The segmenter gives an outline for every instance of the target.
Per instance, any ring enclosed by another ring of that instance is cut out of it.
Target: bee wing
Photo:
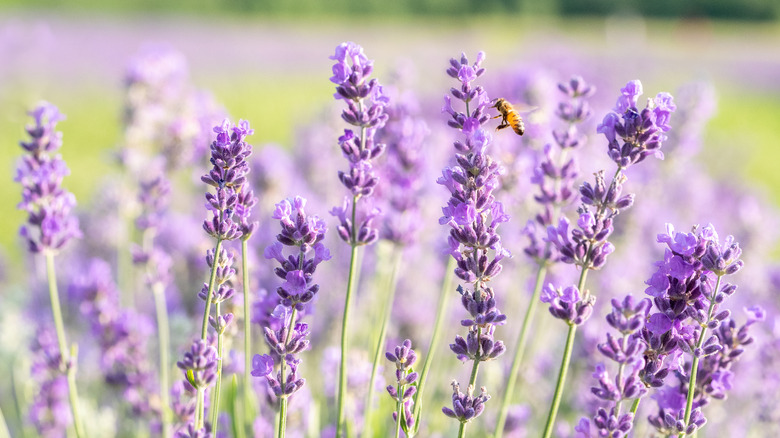
[[[524,114],[532,113],[540,109],[541,108],[537,106],[533,106],[525,103],[520,102],[522,103],[515,104],[514,107],[515,110],[520,113],[526,113]]]

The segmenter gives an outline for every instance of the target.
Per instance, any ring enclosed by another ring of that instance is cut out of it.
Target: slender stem
[[[249,282],[248,259],[248,247],[247,240],[243,239],[241,244],[242,256],[242,278],[244,301],[244,350],[245,366],[243,384],[243,394],[244,416],[246,424],[242,425],[242,429],[248,427],[254,413],[253,404],[251,398],[252,391],[250,382],[251,370],[251,328],[250,324],[251,320],[251,302]]]
[[[695,393],[695,388],[697,377],[699,360],[699,356],[694,353],[691,366],[691,368],[686,403],[685,418],[684,416],[685,426],[687,427],[691,416],[693,400]],[[702,329],[696,344],[696,349],[699,349],[703,343],[707,330],[707,324],[711,321],[716,302],[714,298],[718,291],[722,277],[723,276],[718,276],[713,294],[711,299],[706,322],[702,325]],[[685,433],[680,433],[679,437],[683,437]]]
[[[395,438],[400,438],[401,426],[403,419],[403,407],[402,398],[405,390],[403,385],[399,380],[397,387],[397,404],[396,408],[397,416]]]
[[[552,404],[549,411],[543,438],[550,438],[555,421],[562,396],[566,377],[571,357],[577,326],[576,324],[570,324],[564,351]],[[578,288],[582,294],[583,292],[587,276],[588,268],[584,266],[581,273],[578,284]]]
[[[161,282],[155,282],[152,287],[155,303],[159,344],[160,376],[160,387],[162,434],[164,438],[171,438],[171,416],[169,394],[168,390],[169,386],[169,325],[163,286]]]
[[[69,394],[70,405],[74,423],[74,427],[77,438],[84,436],[82,422],[79,414],[77,389],[75,382],[75,375],[76,359],[70,357],[67,350],[64,326],[56,281],[56,275],[54,261],[54,252],[47,251],[45,254],[46,260],[48,284],[52,311],[57,337],[60,356],[60,366],[64,367],[68,365],[66,371]],[[68,364],[72,358],[73,363]]]
[[[547,269],[547,264],[541,263],[538,268],[533,294],[526,311],[520,333],[515,348],[515,354],[507,381],[504,395],[495,430],[494,437],[498,438],[502,437],[509,406],[510,405],[524,355],[528,337],[529,328],[532,324],[539,301],[540,292],[542,288]]]
[[[204,400],[205,396],[204,392],[204,388],[198,388],[196,398],[195,423],[195,428],[199,430],[204,427]]]
[[[241,405],[242,404],[238,396],[238,381],[237,374],[233,374],[231,381],[229,400],[230,398],[231,425],[234,438],[245,438],[246,436],[245,426],[246,421],[244,417],[244,410]]]
[[[216,274],[219,261],[219,255],[222,242],[222,238],[218,238],[215,245],[213,265],[211,271],[209,283],[207,299],[204,311],[204,314],[202,323],[201,338],[205,341],[207,337],[208,323],[210,313],[210,309],[213,301],[213,294],[216,278]]]
[[[286,431],[286,424],[287,412],[288,398],[286,394],[282,394],[280,397],[280,406],[278,426],[278,438],[284,438]],[[286,338],[284,342],[285,346],[289,344],[295,327],[295,322],[297,315],[297,309],[293,307],[287,332]],[[281,357],[280,374],[281,375],[280,386],[283,390],[285,387],[285,358]],[[300,256],[302,261],[303,252]]]
[[[415,429],[419,426],[421,415],[423,401],[422,396],[426,381],[439,340],[442,326],[446,318],[445,317],[448,300],[448,294],[454,289],[454,270],[456,266],[456,262],[454,258],[448,256],[448,261],[444,275],[438,301],[437,311],[435,319],[433,331],[427,351],[428,352],[420,375],[417,391],[415,395],[414,413],[415,423]]]
[[[224,348],[224,335],[221,331],[217,336],[218,342],[218,349],[217,374],[215,387],[214,402],[211,408],[212,412],[211,418],[212,424],[212,430],[213,436],[217,436],[218,416],[220,404],[221,390],[222,371]],[[218,319],[221,315],[220,308],[220,304],[219,302],[215,304],[216,319]]]
[[[357,273],[358,246],[356,236],[357,232],[356,215],[356,211],[358,196],[354,196],[352,206],[352,217],[351,256],[344,311],[342,321],[341,346],[341,359],[339,377],[339,386],[337,416],[337,427],[336,438],[341,438],[342,427],[345,420],[345,410],[344,410],[346,394],[347,366],[348,330],[348,323],[351,300],[351,296],[356,286],[355,280]]]
[[[478,374],[479,365],[481,361],[478,355],[474,360],[467,390],[470,397],[474,393],[475,385]],[[466,436],[466,426],[467,422],[461,422],[458,437],[462,438]],[[481,338],[482,327],[480,327],[478,330],[477,340]],[[475,286],[475,290],[479,289]]]
[[[641,400],[641,398],[636,398],[633,403],[630,410],[631,414],[633,414],[634,418],[636,417],[636,413],[640,404]]]
[[[394,250],[392,266],[390,276],[387,284],[386,299],[375,350],[374,360],[365,403],[365,418],[363,436],[367,437],[371,437],[371,420],[373,411],[374,385],[380,362],[383,355],[386,337],[388,322],[391,316],[393,304],[402,257],[403,251],[401,247],[396,247]]]

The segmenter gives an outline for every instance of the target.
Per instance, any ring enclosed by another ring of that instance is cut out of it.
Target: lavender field
[[[0,15],[0,139],[0,157],[13,181],[0,187],[0,298],[0,436],[25,437],[465,437],[767,437],[780,435],[780,302],[778,128],[780,117],[780,30],[776,23],[751,24],[697,20],[646,20],[632,16],[580,19],[478,18],[413,20],[388,24],[377,20],[266,20],[245,18],[73,16],[19,13]]]

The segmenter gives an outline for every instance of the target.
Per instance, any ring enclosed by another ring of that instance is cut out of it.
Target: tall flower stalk
[[[27,224],[20,227],[20,234],[27,242],[30,252],[34,254],[43,254],[45,258],[52,315],[56,332],[58,349],[57,368],[66,378],[72,417],[76,436],[80,438],[85,434],[79,413],[77,388],[75,382],[76,364],[75,345],[68,350],[60,303],[55,270],[54,257],[70,239],[81,237],[77,219],[71,212],[76,203],[75,196],[61,187],[62,179],[69,174],[69,170],[59,155],[54,155],[62,144],[62,133],[55,130],[57,123],[65,118],[53,104],[43,102],[28,114],[34,118],[34,125],[27,125],[25,129],[29,137],[29,141],[21,141],[20,145],[27,153],[19,163],[14,180],[22,185],[22,200],[16,207],[28,213]]]
[[[551,436],[562,397],[577,328],[587,320],[591,314],[595,297],[585,288],[588,271],[603,268],[609,254],[614,251],[614,246],[608,239],[613,231],[613,220],[621,211],[630,207],[634,201],[634,194],[622,195],[623,185],[627,179],[624,173],[626,169],[652,155],[663,158],[660,149],[670,127],[668,123],[672,113],[676,108],[669,93],[660,93],[653,99],[648,99],[647,105],[641,112],[637,107],[637,101],[642,92],[642,84],[637,80],[630,82],[622,89],[615,108],[605,116],[597,131],[604,134],[608,142],[608,156],[618,166],[608,186],[603,170],[596,174],[595,185],[585,182],[580,188],[582,205],[578,210],[577,228],[570,230],[569,220],[562,216],[557,226],[549,226],[547,239],[560,254],[561,261],[579,267],[581,271],[578,284],[561,289],[548,285],[542,292],[541,300],[550,304],[550,313],[556,318],[563,320],[569,326],[555,390],[548,415],[543,436],[547,438]]]
[[[213,129],[217,136],[210,146],[211,154],[210,161],[213,167],[201,180],[216,189],[215,193],[206,193],[206,205],[212,217],[204,221],[203,228],[215,241],[214,249],[209,251],[206,258],[211,270],[209,282],[204,285],[198,296],[206,302],[201,329],[201,340],[206,343],[209,323],[216,330],[218,348],[215,378],[215,402],[212,415],[212,424],[216,421],[220,394],[223,338],[224,332],[234,317],[231,313],[221,314],[220,303],[232,297],[234,291],[229,283],[236,271],[232,268],[233,256],[222,247],[223,242],[240,238],[246,234],[244,214],[249,215],[244,204],[252,197],[246,182],[249,167],[247,160],[252,152],[252,146],[245,142],[245,137],[254,133],[247,121],[242,120],[235,126],[227,119]],[[205,403],[201,402],[206,388],[210,383],[203,381],[198,389],[198,397],[195,430],[203,429],[205,422]],[[211,304],[215,304],[216,316],[211,316]],[[199,352],[206,347],[198,347]]]
[[[748,333],[749,326],[764,317],[760,309],[753,310],[749,322],[738,330],[729,310],[718,310],[723,302],[736,291],[736,286],[723,282],[723,277],[736,273],[742,268],[741,249],[733,237],[729,236],[721,243],[713,227],[696,228],[690,233],[675,232],[673,226],[667,224],[667,234],[658,234],[658,241],[667,245],[664,260],[656,263],[657,270],[647,282],[648,286],[645,292],[652,297],[657,311],[650,316],[642,338],[646,345],[645,364],[640,375],[647,386],[661,387],[667,374],[674,371],[679,381],[679,386],[663,388],[656,397],[659,409],[658,414],[649,417],[650,424],[660,433],[667,435],[691,435],[705,424],[707,420],[702,411],[711,398],[724,399],[733,379],[732,365],[744,351],[742,346],[753,342]],[[715,332],[707,338],[708,329]],[[682,361],[685,356],[690,356],[690,361]]]
[[[412,369],[417,357],[415,352],[412,348],[411,340],[406,339],[402,345],[396,347],[392,352],[388,351],[385,356],[390,362],[394,363],[395,367],[396,386],[388,385],[386,389],[396,403],[396,409],[393,413],[393,418],[396,424],[395,431],[395,438],[400,438],[401,430],[405,431],[406,436],[414,436],[414,430],[415,419],[412,412],[413,397],[417,389],[416,385],[419,374]]]
[[[414,111],[417,105],[408,95],[404,95],[386,108],[389,118],[383,130],[379,132],[378,139],[387,145],[387,160],[382,169],[382,175],[388,182],[379,187],[377,196],[382,203],[384,212],[380,234],[381,238],[392,244],[389,280],[385,283],[387,287],[374,353],[374,359],[365,404],[365,424],[362,436],[371,437],[371,431],[375,380],[378,373],[381,358],[386,349],[385,344],[389,322],[393,309],[394,300],[405,249],[416,243],[419,228],[422,221],[420,215],[420,203],[424,165],[423,142],[427,133],[427,126]]]
[[[145,269],[145,283],[152,291],[154,298],[157,327],[160,375],[160,390],[162,434],[164,438],[170,437],[172,420],[171,416],[169,390],[170,386],[169,371],[170,331],[168,321],[168,314],[165,293],[166,289],[171,283],[170,269],[173,263],[171,257],[163,250],[155,245],[156,234],[165,215],[169,203],[170,189],[170,183],[162,174],[141,183],[138,199],[141,207],[141,213],[135,222],[137,227],[142,233],[142,245],[132,248],[133,254],[133,263]]]
[[[279,328],[264,327],[264,337],[271,350],[271,355],[254,355],[252,376],[265,377],[273,395],[279,403],[279,411],[276,437],[285,438],[288,407],[288,400],[304,385],[305,380],[298,375],[298,368],[301,362],[297,355],[309,347],[308,325],[301,321],[307,305],[313,300],[319,290],[319,285],[313,282],[313,274],[320,263],[331,258],[330,252],[321,241],[325,238],[326,227],[325,222],[316,215],[308,216],[305,211],[306,199],[298,196],[292,199],[286,199],[277,204],[272,217],[280,221],[281,233],[277,235],[277,241],[265,249],[265,258],[278,261],[279,265],[275,270],[276,275],[286,281],[276,290],[281,302],[274,311],[274,316],[280,321]],[[288,256],[283,255],[284,246],[295,248],[296,252]],[[279,371],[274,377],[272,374],[275,363],[279,363]]]
[[[641,398],[648,392],[639,375],[644,365],[642,357],[644,350],[641,335],[641,331],[647,318],[651,304],[649,299],[644,299],[636,303],[630,294],[621,301],[615,299],[611,300],[612,310],[606,317],[608,324],[618,332],[621,337],[614,337],[611,333],[607,333],[606,342],[598,344],[598,349],[605,357],[618,364],[618,369],[614,380],[610,379],[606,366],[602,363],[598,364],[593,375],[598,381],[598,386],[592,387],[591,392],[606,403],[606,407],[599,407],[593,419],[582,418],[575,429],[584,437],[604,437],[623,438],[632,430],[636,411],[633,406],[637,406]],[[632,411],[624,413],[622,402],[633,399]],[[597,432],[591,433],[591,422]]]
[[[444,414],[459,421],[459,437],[465,437],[467,424],[482,413],[486,401],[490,398],[484,386],[478,396],[474,395],[480,362],[496,359],[506,351],[503,342],[494,338],[495,328],[507,319],[498,309],[494,290],[487,284],[502,271],[501,260],[510,254],[502,247],[496,227],[510,219],[504,212],[502,204],[495,199],[493,192],[499,185],[500,166],[486,151],[492,140],[490,133],[481,126],[489,120],[487,112],[489,97],[481,86],[473,88],[471,83],[486,70],[480,66],[486,56],[480,52],[475,63],[470,65],[464,53],[459,60],[451,59],[447,74],[461,82],[461,89],[451,88],[452,96],[465,103],[466,113],[456,112],[452,107],[450,96],[445,96],[444,111],[451,115],[448,125],[462,132],[465,138],[456,140],[456,165],[444,169],[437,183],[447,188],[451,195],[440,219],[440,224],[449,226],[449,252],[456,262],[455,275],[467,285],[458,286],[461,302],[468,314],[460,323],[469,330],[465,339],[458,334],[450,348],[462,362],[472,361],[472,369],[466,393],[460,392],[458,383],[453,381],[452,407],[442,408]],[[475,103],[473,111],[468,107],[471,102]]]
[[[347,394],[347,358],[351,297],[355,289],[358,267],[358,247],[375,242],[378,238],[378,230],[372,226],[372,221],[379,213],[378,209],[373,209],[366,201],[359,203],[361,199],[370,197],[379,179],[373,167],[372,160],[380,155],[385,149],[383,144],[376,143],[374,139],[377,130],[383,127],[388,117],[384,112],[387,100],[377,79],[367,79],[373,70],[373,62],[364,55],[362,47],[352,42],[339,44],[331,59],[336,61],[332,69],[333,75],[330,80],[337,85],[334,97],[345,102],[348,107],[342,113],[342,120],[360,129],[359,134],[348,128],[338,140],[343,154],[349,162],[349,171],[339,171],[339,180],[351,192],[352,198],[346,197],[341,207],[335,207],[330,213],[339,219],[338,234],[352,248],[342,324],[341,341],[341,358],[338,391],[336,437],[341,438],[345,419],[345,405]]]
[[[505,391],[494,434],[495,438],[502,438],[509,408],[519,376],[529,334],[532,330],[541,291],[547,271],[558,259],[558,255],[551,244],[542,240],[538,233],[557,221],[563,208],[571,204],[575,198],[574,182],[578,176],[578,166],[574,158],[568,156],[569,152],[581,148],[585,143],[585,136],[578,131],[577,125],[589,118],[592,112],[586,98],[595,94],[595,87],[586,83],[582,78],[574,76],[567,82],[558,83],[558,89],[569,98],[560,103],[556,114],[565,124],[566,128],[552,131],[557,151],[549,144],[545,146],[543,158],[534,170],[531,182],[539,188],[534,198],[542,209],[524,230],[530,241],[524,252],[535,261],[538,267],[533,293],[526,310],[514,350],[515,352],[507,380]]]

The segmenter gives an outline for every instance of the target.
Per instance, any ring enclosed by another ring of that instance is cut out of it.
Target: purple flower
[[[401,245],[409,245],[415,242],[417,238],[416,234],[421,227],[422,221],[420,215],[420,200],[423,190],[423,178],[425,162],[424,144],[428,131],[426,123],[420,119],[417,108],[418,104],[412,99],[411,94],[407,93],[392,99],[395,104],[386,108],[389,118],[384,128],[377,133],[377,140],[387,145],[387,160],[380,170],[382,177],[387,183],[377,187],[378,196],[384,213],[380,235],[384,238]]]
[[[206,193],[206,207],[212,215],[211,219],[204,220],[203,227],[208,234],[216,239],[225,240],[232,240],[250,234],[253,228],[246,223],[248,210],[254,202],[251,195],[239,196],[249,189],[246,185],[246,176],[250,170],[247,161],[252,152],[252,146],[245,142],[245,137],[254,133],[247,121],[241,120],[236,126],[226,119],[221,124],[213,128],[217,138],[211,143],[211,156],[210,161],[213,166],[209,173],[201,177],[201,181],[216,188],[216,193]],[[237,211],[242,214],[235,218],[239,221],[234,221],[234,215]],[[242,201],[243,206],[239,207],[239,197]]]
[[[25,129],[29,137],[29,141],[21,141],[20,145],[29,155],[24,155],[18,164],[14,181],[22,184],[22,200],[16,207],[27,212],[27,224],[20,227],[20,234],[27,242],[30,251],[34,253],[60,250],[70,239],[81,237],[77,218],[70,213],[76,204],[75,197],[61,187],[62,179],[70,173],[60,155],[53,155],[62,145],[62,133],[55,130],[57,122],[65,118],[54,105],[44,102],[28,113],[34,118],[35,125],[27,125]]]
[[[106,383],[120,391],[124,400],[129,403],[135,415],[146,415],[152,412],[158,413],[161,408],[152,395],[157,392],[157,384],[154,380],[151,363],[148,356],[147,340],[154,329],[152,323],[143,315],[120,307],[119,292],[114,282],[110,266],[103,260],[93,259],[84,270],[84,274],[77,277],[69,288],[69,295],[79,298],[81,313],[90,325],[92,333],[100,350],[100,367]]]
[[[298,196],[278,202],[271,217],[278,219],[282,230],[276,237],[276,242],[266,248],[264,257],[278,261],[279,265],[274,271],[276,275],[286,281],[276,290],[282,304],[276,306],[272,313],[262,319],[265,340],[271,350],[272,355],[254,355],[252,376],[265,377],[269,388],[274,397],[289,397],[303,386],[306,380],[299,377],[297,373],[300,362],[296,355],[310,347],[308,324],[300,322],[301,313],[319,290],[319,286],[313,282],[313,274],[320,263],[331,258],[329,250],[322,244],[326,231],[326,224],[317,216],[308,216],[305,210],[307,202],[305,198]],[[286,258],[284,254],[284,247],[293,247],[297,250]],[[274,377],[273,372],[275,362],[281,366],[279,371]],[[290,365],[286,373],[284,365]]]
[[[671,95],[667,93],[659,93],[656,98],[648,101],[648,106],[641,111],[637,107],[638,98],[643,92],[641,82],[634,80],[621,89],[621,95],[618,99],[614,110],[606,116],[598,128],[598,133],[603,133],[609,142],[608,150],[610,158],[622,169],[642,161],[649,155],[654,155],[659,158],[663,158],[660,148],[666,139],[664,133],[670,129],[668,122],[671,114],[676,108]],[[619,143],[618,138],[624,143]]]
[[[411,340],[406,339],[402,345],[396,346],[393,352],[386,352],[386,358],[395,365],[396,386],[388,385],[386,389],[396,403],[396,406],[401,405],[403,412],[396,411],[392,413],[394,421],[400,421],[399,416],[403,414],[403,422],[401,426],[404,432],[414,427],[415,418],[412,414],[412,408],[414,401],[413,397],[417,390],[417,385],[418,373],[413,371],[412,367],[417,358],[415,351],[411,347],[412,345]]]
[[[261,355],[257,354],[253,356],[252,364],[252,368],[251,375],[257,377],[264,377],[269,375],[273,372],[274,364],[274,360],[272,356],[266,355]]]
[[[476,396],[471,396],[473,389],[469,388],[469,392],[465,394],[459,391],[459,384],[453,380],[452,385],[453,389],[452,402],[452,408],[448,407],[443,407],[442,412],[449,417],[456,419],[462,423],[466,423],[479,416],[484,410],[484,403],[489,400],[490,396],[483,387],[480,394]]]
[[[216,381],[218,356],[216,348],[210,345],[205,340],[197,339],[192,345],[189,351],[185,353],[182,361],[177,362],[178,368],[182,370],[186,381],[196,389],[204,389],[210,386]]]
[[[44,326],[37,329],[36,335],[31,346],[33,357],[30,373],[32,378],[38,385],[38,389],[29,408],[29,419],[40,436],[48,438],[59,438],[72,422],[72,418],[68,400],[68,390],[67,379],[61,367],[60,353],[58,349],[56,335],[53,328]]]

